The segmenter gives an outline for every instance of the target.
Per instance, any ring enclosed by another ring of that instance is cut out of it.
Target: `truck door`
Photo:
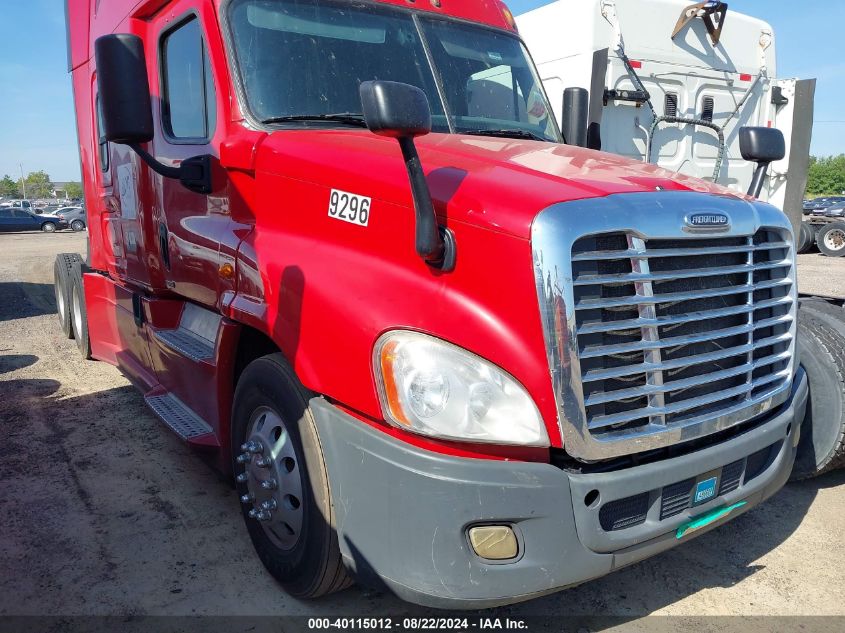
[[[214,133],[223,126],[218,124],[217,89],[208,52],[206,24],[213,25],[213,16],[204,3],[198,8],[191,8],[191,2],[177,2],[155,20],[156,45],[153,49],[159,74],[160,106],[156,123],[158,128],[153,143],[154,155],[165,164],[177,165],[183,160],[196,155],[209,154],[219,157],[219,145]],[[231,224],[225,200],[189,191],[176,180],[153,175],[155,204],[153,214],[167,287],[181,296],[209,306],[217,304],[219,246],[221,235]]]

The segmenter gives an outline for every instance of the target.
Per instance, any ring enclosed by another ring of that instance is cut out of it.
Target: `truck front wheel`
[[[348,587],[351,581],[342,562],[336,532],[327,471],[307,393],[281,354],[273,354],[254,361],[245,368],[237,384],[233,408],[232,427],[233,467],[245,522],[252,542],[263,564],[291,595],[301,598],[314,598]]]
[[[822,301],[811,300],[803,302],[799,312],[798,335],[799,357],[808,379],[810,394],[807,411],[802,427],[801,438],[792,475],[792,479],[804,479],[817,476],[845,465],[845,311]]]

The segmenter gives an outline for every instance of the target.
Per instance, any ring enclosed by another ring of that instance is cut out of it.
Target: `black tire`
[[[251,503],[242,504],[242,510],[247,529],[258,556],[266,568],[282,585],[289,594],[299,598],[316,598],[348,587],[352,582],[342,561],[336,532],[327,472],[313,416],[308,405],[309,395],[280,353],[256,359],[246,367],[238,382],[234,399],[232,423],[233,470],[236,475],[255,472],[253,463],[241,464],[235,458],[239,446],[247,441],[251,422],[259,411],[272,410],[283,422],[296,459],[302,498],[298,507],[303,513],[296,542],[288,549],[281,548],[272,540],[260,521],[250,517]],[[252,493],[249,482],[237,482],[238,496]]]
[[[70,227],[74,232],[79,232],[85,229],[85,223],[81,220],[73,220],[75,221],[71,222]]]
[[[797,250],[799,254],[802,254],[810,252],[815,244],[815,233],[811,227],[806,223],[802,222],[800,226],[800,229],[797,241]]]
[[[845,256],[845,222],[834,222],[823,227],[819,232],[817,238],[817,244],[820,251],[825,255],[833,257],[840,257]]]
[[[72,339],[73,337],[70,291],[70,276],[74,264],[82,261],[80,256],[75,253],[62,253],[57,255],[54,265],[54,288],[56,303],[57,313],[62,331],[67,338]]]
[[[817,301],[803,303],[799,312],[798,335],[799,359],[807,375],[810,390],[807,413],[802,424],[802,432],[792,476],[793,480],[812,478],[845,465],[845,319],[836,313],[837,308],[828,304],[823,308]]]
[[[70,300],[73,336],[82,357],[87,360],[91,360],[91,349],[83,283],[83,274],[86,265],[80,261],[73,264],[70,276]]]
[[[52,222],[44,222],[41,226],[41,231],[43,232],[52,233],[56,231],[57,227],[56,223]]]

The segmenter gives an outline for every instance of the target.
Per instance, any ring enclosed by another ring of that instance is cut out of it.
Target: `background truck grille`
[[[781,231],[763,229],[752,236],[661,240],[645,240],[629,233],[609,233],[578,239],[572,251],[577,346],[588,432],[596,437],[623,431],[629,434],[717,416],[771,396],[788,382],[793,311],[790,243]]]

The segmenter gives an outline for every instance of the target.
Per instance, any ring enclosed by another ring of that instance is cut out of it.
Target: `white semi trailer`
[[[764,20],[729,11],[724,2],[703,2],[692,4],[687,0],[558,0],[517,17],[518,28],[533,56],[559,122],[565,88],[582,86],[589,92],[589,115],[588,146],[659,164],[663,167],[746,191],[757,166],[742,159],[739,147],[739,129],[746,126],[777,127],[784,133],[787,150],[785,158],[771,165],[760,197],[786,211],[797,225],[800,220],[809,159],[815,80],[779,79],[777,74],[775,33]]]

